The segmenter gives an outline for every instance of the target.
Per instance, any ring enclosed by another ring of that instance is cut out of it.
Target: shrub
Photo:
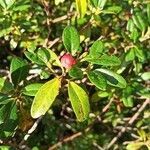
[[[59,149],[126,149],[130,150],[145,149],[149,149],[150,138],[149,134],[150,114],[148,107],[150,103],[150,93],[149,84],[150,74],[149,70],[150,48],[150,5],[149,1],[135,0],[124,0],[120,1],[106,0],[77,0],[73,1],[57,0],[53,1],[49,0],[22,0],[18,1],[12,0],[0,0],[0,89],[0,137],[1,149]]]

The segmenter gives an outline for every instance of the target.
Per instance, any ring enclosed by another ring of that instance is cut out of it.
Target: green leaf
[[[85,16],[87,9],[87,0],[76,0],[76,5],[77,11],[81,18]]]
[[[128,150],[138,150],[145,144],[142,142],[134,142],[129,144],[128,144],[126,148]]]
[[[90,0],[92,4],[96,7],[100,7],[98,8],[103,9],[106,4],[107,0]]]
[[[108,7],[105,11],[104,9],[103,12],[105,14],[115,14],[119,13],[122,9],[122,7],[118,6],[112,6]]]
[[[105,54],[103,55],[99,58],[93,58],[87,57],[86,60],[93,64],[101,65],[106,66],[117,66],[121,64],[121,62],[118,57],[117,57],[113,55],[111,56]]]
[[[90,48],[89,51],[90,51],[89,55],[91,56],[89,57],[93,57],[97,58],[101,56],[104,50],[104,46],[103,42],[102,42],[98,40],[97,41],[96,40]]]
[[[140,35],[140,34],[136,27],[135,27],[131,33],[130,34],[130,40],[131,38],[134,42],[135,43],[138,39]]]
[[[43,84],[41,83],[35,83],[25,86],[22,93],[25,95],[30,96],[35,96],[37,92]]]
[[[91,4],[95,7],[98,7],[98,1],[100,0],[90,0]]]
[[[23,80],[25,80],[28,74],[29,68],[28,64],[23,59],[15,57],[15,58],[12,59],[10,67],[11,78],[14,85],[15,86],[16,86]]]
[[[147,17],[150,24],[150,3],[148,4],[147,5]]]
[[[93,102],[97,102],[103,98],[105,98],[109,96],[109,93],[104,91],[97,91],[92,95],[91,100]]]
[[[90,81],[98,88],[102,90],[106,90],[107,83],[103,75],[98,71],[94,70],[94,71],[87,72],[89,73],[87,74]]]
[[[0,146],[0,150],[10,150],[12,148],[9,146]]]
[[[52,65],[60,67],[63,69],[63,68],[60,61],[58,57],[52,50],[48,49],[49,53],[50,53],[50,57],[49,61]]]
[[[11,136],[14,131],[14,130],[16,127],[18,122],[17,107],[15,103],[14,104],[14,100],[10,101],[10,102],[6,104],[1,106],[0,109],[0,125],[1,123],[0,128],[1,132],[6,131],[9,133],[6,135]]]
[[[5,93],[7,93],[13,90],[14,89],[12,85],[9,81],[6,80],[8,79],[0,78],[0,92]]]
[[[7,7],[5,1],[4,0],[0,0],[0,5],[4,8],[6,8]]]
[[[45,65],[45,63],[37,56],[35,52],[33,52],[25,51],[24,53],[27,58],[34,63],[38,64],[39,65]]]
[[[127,61],[133,61],[135,57],[134,49],[132,47],[131,49],[127,51],[125,58],[125,61],[129,62]]]
[[[0,0],[0,4],[3,8],[8,9],[12,6],[13,6],[13,5],[15,2],[15,0]]]
[[[8,96],[8,95],[1,93],[0,94],[0,106],[4,104],[5,105],[13,99]]]
[[[126,82],[124,78],[120,75],[108,69],[104,69],[103,68],[99,69],[96,69],[96,70],[101,72],[106,79],[108,84],[116,87],[125,88],[126,86]]]
[[[117,66],[121,64],[121,62],[119,58],[113,55],[111,56],[105,54],[101,56],[100,59],[101,65],[106,66]]]
[[[70,76],[77,79],[82,79],[83,77],[83,73],[81,69],[76,66],[72,67],[69,71],[69,76]]]
[[[68,26],[63,30],[63,34],[62,36],[64,45],[68,52],[72,53],[73,55],[79,50],[80,42],[80,38],[78,33],[76,29],[72,26]]]
[[[36,94],[31,107],[31,115],[33,118],[37,118],[43,115],[45,115],[45,114],[48,110],[54,101],[59,92],[59,90],[61,83],[61,79],[57,78],[55,78],[47,82],[42,86],[41,87]]]
[[[59,5],[59,4],[64,2],[66,0],[55,0],[55,5]]]
[[[133,32],[133,31],[135,27],[134,23],[132,19],[129,19],[127,23],[127,25],[126,29],[131,32]]]
[[[58,57],[52,50],[44,48],[39,48],[37,54],[37,55],[41,61],[43,61],[48,67],[49,63],[52,65],[58,66],[61,67],[61,63]]]
[[[145,58],[145,55],[142,49],[137,47],[134,48],[135,54],[138,58],[139,60],[143,62]]]
[[[77,117],[78,121],[84,121],[88,117],[90,109],[88,98],[88,96],[86,92],[79,86],[75,83],[73,82],[69,82],[68,89],[69,98],[71,102],[71,104],[75,113],[76,117]]]
[[[103,9],[106,4],[108,0],[98,0],[98,7],[101,9]]]
[[[129,19],[127,25],[127,30],[129,31],[129,35],[130,39],[131,39],[135,42],[136,42],[140,34],[139,33],[139,32],[136,27],[132,19]]]
[[[120,99],[124,102],[122,103],[127,107],[133,107],[133,98],[131,97],[126,97],[128,98],[124,98]]]
[[[34,63],[38,64],[39,65],[45,65],[49,66],[49,63],[52,65],[61,67],[63,70],[63,66],[62,68],[61,63],[58,57],[52,50],[44,48],[39,48],[36,54],[35,50],[34,52],[25,51],[27,52],[24,53],[26,57]]]
[[[146,80],[150,80],[150,71],[148,72],[144,72],[141,76],[142,79],[146,81]]]
[[[146,30],[146,26],[147,26],[144,19],[143,18],[142,14],[138,12],[137,12],[132,16],[134,24],[138,27],[136,28],[138,28],[142,31],[145,31]]]
[[[37,54],[37,55],[39,58],[40,60],[41,58],[41,62],[42,60],[45,64],[46,63],[50,60],[50,55],[49,51],[45,48],[39,48]]]

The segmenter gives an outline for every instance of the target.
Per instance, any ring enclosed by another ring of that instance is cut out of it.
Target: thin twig
[[[82,132],[78,132],[74,134],[73,135],[66,138],[61,141],[60,141],[52,146],[48,148],[50,149],[47,150],[54,150],[59,147],[64,143],[65,143],[69,142],[82,135]]]
[[[60,38],[59,37],[55,39],[54,40],[49,42],[48,44],[48,48],[50,48],[60,41]]]
[[[95,142],[93,142],[93,146],[94,146],[99,150],[104,150],[102,147]]]
[[[97,116],[94,122],[87,127],[84,131],[80,132],[78,132],[74,134],[69,137],[65,138],[61,141],[60,141],[52,146],[51,147],[50,146],[48,150],[54,150],[61,146],[63,143],[66,143],[71,141],[78,137],[82,136],[84,132],[85,133],[89,132],[91,128],[92,128],[94,123],[96,122],[100,116],[101,115],[106,112],[109,108],[112,102],[113,102],[113,98],[111,99],[110,99],[109,103],[103,108],[102,112],[99,116],[99,117]]]
[[[56,23],[63,22],[61,21],[67,20],[72,16],[74,15],[74,12],[71,12],[66,15],[56,18],[52,20],[51,19],[51,23],[54,23],[52,24]]]
[[[114,99],[115,98],[111,98],[108,104],[102,109],[102,113],[104,113],[108,110]]]
[[[19,147],[23,147],[22,146],[25,141],[27,141],[27,140],[30,136],[36,129],[38,125],[42,118],[43,117],[39,117],[35,122],[32,127],[28,130],[28,132],[24,137],[22,141],[20,142]]]
[[[132,125],[133,123],[138,117],[148,104],[150,104],[150,99],[149,98],[145,100],[139,109],[131,118],[125,127],[123,127],[119,133],[118,132],[117,136],[115,136],[107,146],[106,150],[107,148],[107,150],[111,148],[122,135],[126,130],[128,125]]]
[[[47,47],[50,35],[51,31],[50,22],[50,11],[49,2],[48,2],[44,0],[42,2],[42,3],[44,7],[44,12],[45,10],[46,16],[47,16],[46,21],[48,32],[47,38],[46,38],[44,43],[44,47]]]

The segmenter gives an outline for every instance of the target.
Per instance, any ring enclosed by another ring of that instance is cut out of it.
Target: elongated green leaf
[[[122,9],[122,7],[118,6],[112,6],[108,7],[105,11],[104,9],[103,12],[105,14],[115,14],[119,13]]]
[[[0,125],[1,123],[0,128],[2,134],[3,131],[7,131],[8,135],[7,133],[7,136],[11,136],[18,123],[17,107],[14,100],[10,101],[6,104],[1,106],[3,107],[0,107]]]
[[[100,41],[98,40],[94,42],[90,49],[90,51],[89,55],[92,57],[96,57],[97,58],[101,56],[104,50],[104,44]]]
[[[13,6],[13,5],[15,2],[15,0],[5,0],[7,6],[7,10],[8,9]]]
[[[33,52],[25,51],[24,53],[27,58],[34,63],[41,65],[44,65],[44,62],[37,56],[35,52]]]
[[[58,57],[52,50],[48,49],[49,53],[50,53],[50,57],[49,61],[52,65],[61,67],[63,70],[63,68],[60,61]]]
[[[135,57],[135,53],[133,48],[132,48],[128,51],[127,52],[125,58],[125,59],[128,63],[128,61],[133,61]]]
[[[75,54],[79,49],[80,44],[80,40],[79,35],[76,29],[72,26],[68,26],[64,29],[63,34],[62,36],[64,45],[68,52],[73,53],[71,54]]]
[[[107,85],[106,81],[103,75],[98,71],[94,70],[95,71],[91,71],[87,74],[90,81],[98,88],[102,90],[105,90]]]
[[[45,48],[39,48],[37,54],[37,55],[39,58],[40,60],[41,58],[41,62],[42,60],[45,64],[46,63],[50,60],[50,55],[49,51]]]
[[[147,5],[147,17],[150,24],[150,3],[148,4]]]
[[[142,79],[146,81],[146,80],[150,80],[150,71],[148,72],[144,72],[141,76]]]
[[[7,93],[13,90],[13,87],[11,83],[5,79],[4,78],[0,78],[0,92],[5,93]]]
[[[7,7],[5,1],[4,0],[0,0],[0,5],[4,8],[6,8]]]
[[[139,150],[144,144],[144,142],[131,142],[133,143],[129,143],[126,148],[128,150]]]
[[[121,64],[121,62],[119,58],[114,55],[110,56],[105,54],[104,55],[100,57],[100,61],[101,65],[106,66],[117,66]]]
[[[25,88],[24,86],[23,93],[24,95],[33,96],[35,96],[37,92],[43,84],[41,83],[34,83],[29,85],[28,84]]]
[[[7,9],[5,8],[9,9],[15,2],[15,0],[0,0],[0,4],[3,8]]]
[[[106,66],[117,66],[121,64],[121,62],[118,57],[114,56],[110,56],[105,54],[103,55],[99,58],[91,58],[89,57],[85,59],[93,64],[96,64]]]
[[[60,85],[61,83],[61,79],[57,78],[55,78],[47,82],[40,88],[36,94],[31,107],[31,115],[33,118],[37,118],[45,114],[48,110],[54,101],[59,92]]]
[[[101,72],[106,79],[108,84],[109,84],[116,87],[125,88],[126,86],[126,82],[124,78],[120,75],[112,71],[107,69],[101,69],[103,68],[99,69],[96,69],[96,70]]]
[[[127,97],[129,98],[122,98],[123,104],[127,107],[133,107],[133,98],[131,97]]]
[[[144,61],[145,57],[144,51],[140,48],[136,47],[134,49],[135,54],[138,58],[140,61]]]
[[[79,86],[75,83],[73,82],[69,82],[68,89],[69,98],[71,102],[71,104],[75,113],[76,117],[77,117],[78,121],[84,121],[88,117],[90,109],[88,98],[88,96],[84,90]]]
[[[87,7],[87,0],[76,0],[76,4],[77,10],[81,18],[84,17],[85,13],[86,15]]]
[[[133,17],[133,21],[134,23],[137,27],[138,28],[142,31],[145,31],[146,30],[146,26],[145,21],[143,18],[142,14],[138,12],[137,12],[133,15],[132,19]]]
[[[11,101],[12,101],[12,97],[11,99],[8,95],[0,93],[0,106],[3,105],[5,105]],[[13,100],[14,100],[14,99],[13,98]]]
[[[132,19],[129,19],[127,23],[127,25],[126,29],[131,32],[133,32],[133,31],[135,27],[135,26]]]
[[[72,67],[69,71],[69,76],[70,76],[77,79],[82,79],[83,77],[83,73],[81,69],[76,66]]]
[[[103,9],[106,4],[107,0],[98,0],[98,7],[102,9]]]
[[[15,86],[17,86],[22,80],[26,79],[26,78],[28,74],[29,68],[27,63],[23,59],[15,57],[15,58],[12,59],[10,67],[11,78],[14,85]]]

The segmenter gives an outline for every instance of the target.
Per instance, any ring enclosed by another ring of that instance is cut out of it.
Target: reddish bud
[[[61,60],[60,60],[63,67],[67,68],[65,69],[70,69],[71,67],[77,63],[75,59],[73,58],[71,54],[64,54],[61,58]]]

